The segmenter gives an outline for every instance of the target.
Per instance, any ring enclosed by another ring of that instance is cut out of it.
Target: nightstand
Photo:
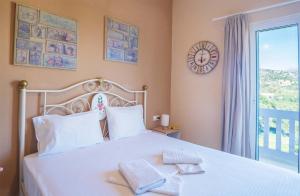
[[[153,131],[159,132],[159,133],[167,135],[167,136],[175,138],[180,139],[181,135],[180,130],[178,129],[173,129],[169,127],[165,127],[167,128],[163,127],[160,126],[158,127],[153,128]]]

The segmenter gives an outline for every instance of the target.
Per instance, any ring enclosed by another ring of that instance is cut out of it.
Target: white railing
[[[296,129],[295,123],[298,122],[298,112],[291,111],[287,111],[271,109],[259,109],[259,115],[263,120],[262,124],[263,130],[263,144],[259,145],[259,152],[264,158],[271,159],[274,161],[278,161],[283,162],[287,164],[295,164],[298,160],[298,156],[296,150]],[[284,130],[288,132],[288,152],[282,150],[282,138],[283,134],[282,127],[282,120],[288,120],[288,130]],[[276,132],[276,138],[275,142],[276,144],[275,149],[270,147],[270,119],[275,119],[276,121],[275,128]]]

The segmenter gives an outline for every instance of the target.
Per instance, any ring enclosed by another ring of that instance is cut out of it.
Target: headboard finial
[[[143,85],[143,89],[144,91],[148,90],[149,87],[147,85]]]
[[[101,85],[102,84],[104,79],[102,77],[99,77],[98,79],[97,77],[100,87]]]
[[[26,89],[28,85],[28,82],[26,80],[23,80],[19,81],[18,85],[19,89]]]

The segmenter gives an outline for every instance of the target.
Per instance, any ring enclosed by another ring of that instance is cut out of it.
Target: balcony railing
[[[296,130],[299,126],[295,123],[299,124],[298,117],[298,112],[290,111],[286,111],[270,109],[260,109],[259,112],[260,119],[259,144],[259,157],[265,159],[270,160],[273,162],[278,162],[279,164],[283,164],[291,166],[296,166],[298,162],[298,134],[300,133]],[[285,129],[282,129],[284,124],[285,124]]]

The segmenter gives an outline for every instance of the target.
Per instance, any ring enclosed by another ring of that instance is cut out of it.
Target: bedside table
[[[153,131],[155,131],[168,136],[171,137],[175,138],[180,139],[180,138],[181,135],[180,130],[176,129],[172,129],[168,127],[164,128],[166,127],[162,127],[161,126],[153,128]]]

